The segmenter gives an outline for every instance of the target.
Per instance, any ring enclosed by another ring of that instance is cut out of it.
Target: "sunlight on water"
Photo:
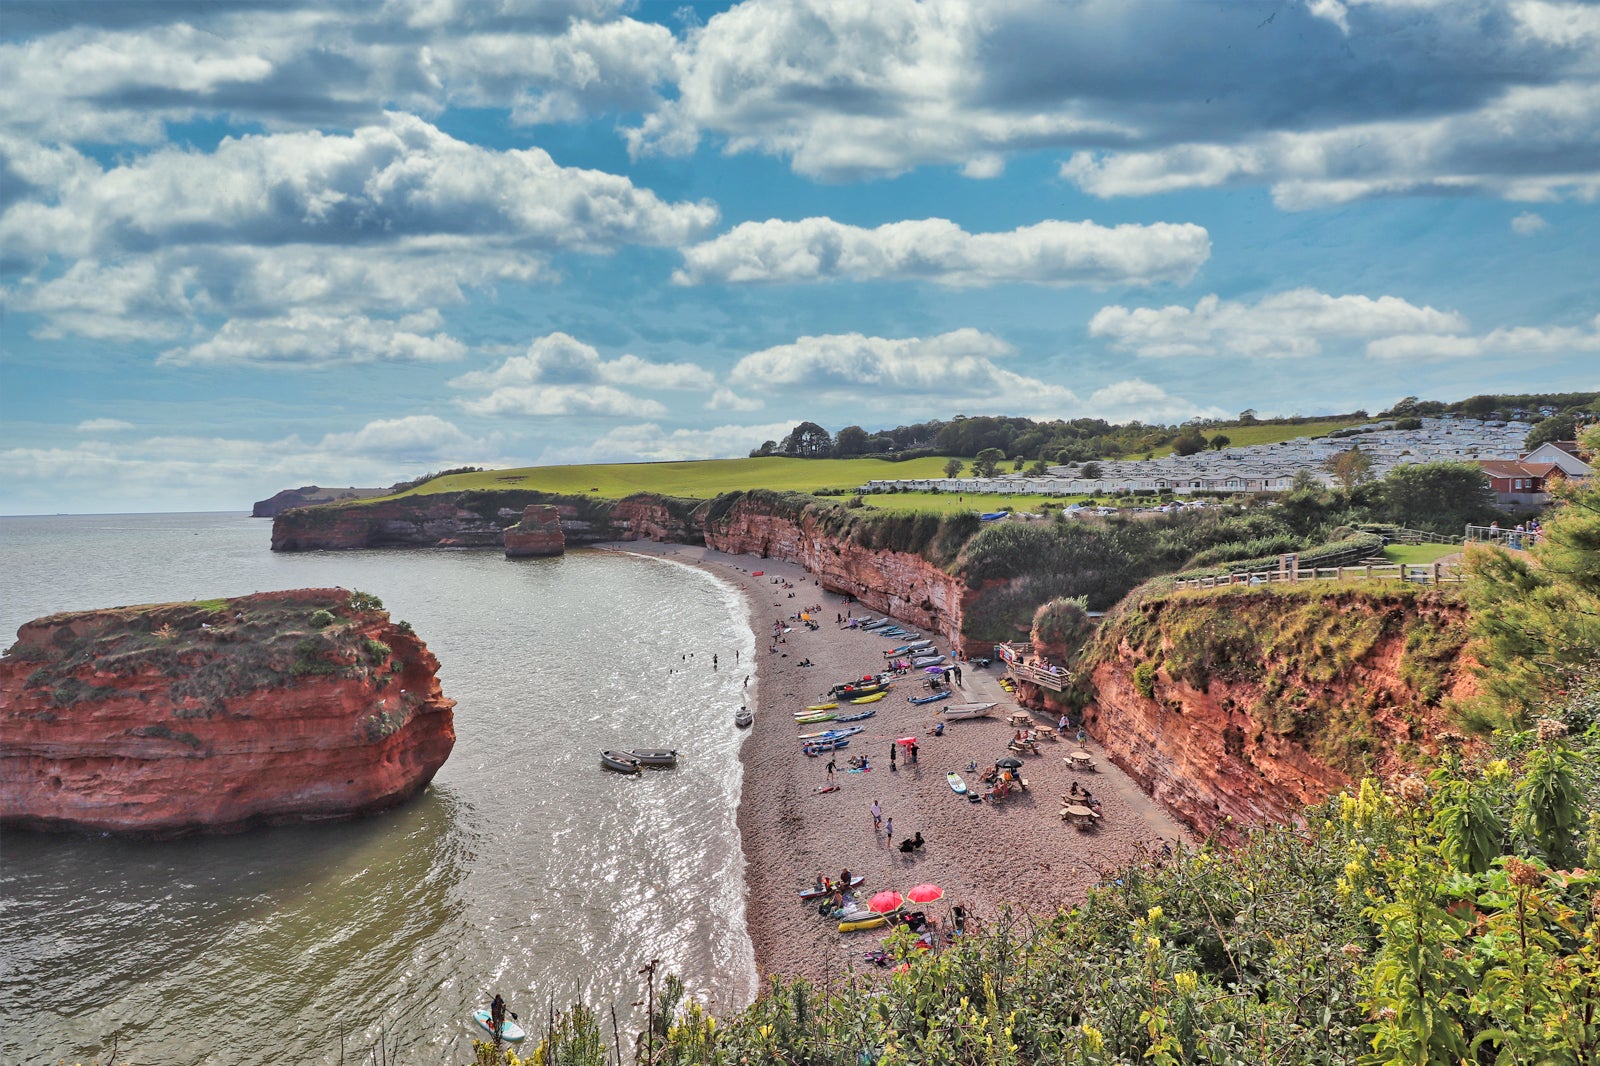
[[[400,551],[274,555],[267,550],[269,523],[231,514],[0,518],[0,546],[11,585],[0,608],[7,639],[24,620],[57,611],[333,584],[379,594],[395,619],[409,620],[440,660],[444,693],[456,700],[457,747],[426,795],[401,809],[358,822],[153,843],[6,832],[0,878],[0,1062],[91,1058],[119,1034],[119,1054],[137,1062],[236,1063],[270,1050],[279,1062],[337,1062],[341,1031],[350,1061],[384,1037],[409,1063],[468,1060],[467,1015],[496,991],[532,1011],[575,997],[630,1019],[642,964],[655,956],[716,1007],[743,1005],[755,992],[754,959],[744,924],[743,860],[734,819],[741,785],[732,709],[740,703],[742,675],[729,661],[751,662],[753,643],[736,590],[689,566],[606,552],[577,552],[560,559],[508,561],[490,552]],[[678,769],[623,779],[598,768],[602,748],[668,746],[686,753]]]

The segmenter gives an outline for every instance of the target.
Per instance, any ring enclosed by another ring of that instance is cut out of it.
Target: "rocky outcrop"
[[[255,502],[252,511],[252,517],[274,517],[289,508],[319,505],[325,503],[368,498],[382,495],[389,490],[378,488],[326,488],[314,485],[283,490],[268,499]]]
[[[869,548],[821,530],[816,512],[804,512],[798,519],[779,514],[757,502],[746,499],[738,502],[724,516],[708,525],[705,536],[707,546],[733,554],[748,554],[802,563],[825,590],[853,596],[863,606],[943,636],[952,647],[960,646],[963,602],[972,593],[961,580],[918,554]]]
[[[1107,620],[1087,658],[1085,727],[1111,758],[1172,813],[1199,831],[1233,839],[1245,825],[1287,820],[1369,772],[1384,776],[1407,769],[1422,753],[1454,740],[1449,702],[1473,694],[1475,681],[1462,660],[1466,615],[1462,603],[1440,592],[1368,585],[1358,589],[1268,588],[1154,596],[1134,601]],[[1024,683],[1018,689],[1028,704],[1056,715],[1072,700]]]
[[[616,501],[523,490],[423,493],[372,502],[293,509],[278,515],[273,524],[272,551],[340,550],[397,547],[421,548],[444,547],[504,548],[506,530],[522,520],[530,504],[551,505],[559,515],[560,529],[566,546],[641,539],[701,543],[700,527],[694,516],[701,502],[643,494]]]
[[[29,622],[0,661],[0,821],[12,826],[165,836],[194,832],[233,832],[256,824],[348,818],[395,806],[424,789],[454,744],[452,701],[441,695],[435,658],[405,624],[391,622],[374,598],[341,590],[311,589],[213,601],[62,614]]]
[[[548,504],[530,504],[525,508],[522,520],[504,531],[504,551],[507,558],[559,556],[565,552],[565,542],[558,509]]]

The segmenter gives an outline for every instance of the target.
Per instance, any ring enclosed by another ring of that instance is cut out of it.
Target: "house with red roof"
[[[1592,468],[1580,457],[1577,442],[1546,442],[1517,460],[1479,460],[1478,465],[1486,472],[1499,505],[1515,508],[1541,509],[1549,503],[1551,490],[1564,478],[1585,478],[1592,475]]]

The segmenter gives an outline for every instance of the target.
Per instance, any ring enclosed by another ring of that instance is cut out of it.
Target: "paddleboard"
[[[509,1043],[518,1043],[524,1040],[526,1034],[515,1021],[508,1018],[503,1022],[501,1035],[502,1039]],[[473,1019],[482,1030],[492,1039],[494,1034],[490,1018],[490,1011],[486,1009],[479,1009],[474,1012]]]
[[[963,778],[959,773],[952,771],[947,774],[947,781],[951,789],[959,795],[964,794],[968,791]]]

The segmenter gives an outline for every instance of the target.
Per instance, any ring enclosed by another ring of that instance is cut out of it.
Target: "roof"
[[[1531,467],[1519,461],[1509,460],[1479,460],[1478,465],[1488,474],[1492,477],[1520,477],[1543,476],[1537,472],[1537,467]],[[1553,466],[1555,464],[1538,464],[1539,467]]]

